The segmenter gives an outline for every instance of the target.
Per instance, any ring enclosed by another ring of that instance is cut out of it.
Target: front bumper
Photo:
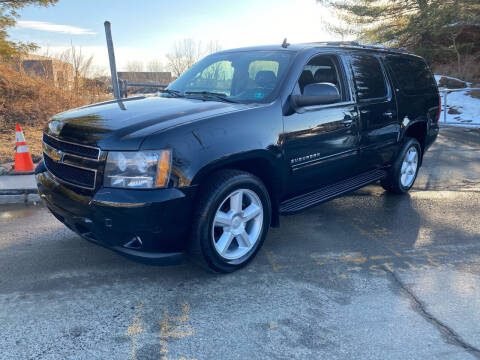
[[[101,188],[94,193],[82,192],[61,183],[54,178],[48,171],[36,173],[36,179],[39,193],[54,216],[72,230],[88,240],[113,250],[130,258],[144,262],[159,264],[172,264],[180,262],[190,228],[191,211],[196,188],[192,187],[144,190]],[[140,238],[140,242],[131,240]]]

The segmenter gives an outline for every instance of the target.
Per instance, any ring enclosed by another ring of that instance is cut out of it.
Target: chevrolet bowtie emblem
[[[62,160],[63,156],[63,155],[62,151],[58,150],[51,153],[52,157],[51,155],[52,160],[54,160],[56,162],[60,162]]]
[[[60,150],[55,149],[47,144],[45,143],[43,143],[43,150],[46,155],[55,162],[58,163],[63,161],[63,152]]]

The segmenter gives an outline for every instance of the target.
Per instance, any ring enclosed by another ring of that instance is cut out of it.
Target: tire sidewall
[[[247,174],[242,174],[229,179],[222,188],[218,190],[208,205],[206,212],[205,220],[201,225],[201,229],[200,233],[201,239],[201,249],[205,259],[212,267],[221,272],[232,272],[246,265],[253,258],[262,246],[269,228],[271,219],[271,204],[268,192],[262,182],[255,177]],[[212,233],[214,217],[220,205],[231,193],[239,189],[248,189],[254,191],[261,201],[263,208],[263,222],[260,237],[253,248],[246,254],[239,259],[231,260],[225,259],[218,254],[214,246]]]
[[[421,147],[418,141],[413,138],[409,138],[405,143],[402,148],[395,164],[395,170],[393,175],[396,188],[402,193],[408,192],[413,186],[416,180],[420,167],[422,154]],[[416,171],[412,182],[410,186],[406,186],[402,185],[401,178],[401,170],[404,159],[408,151],[411,147],[415,147],[417,151],[418,157],[418,161]]]

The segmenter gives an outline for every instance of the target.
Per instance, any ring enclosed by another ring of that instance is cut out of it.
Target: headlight
[[[113,151],[108,153],[104,177],[104,187],[133,188],[152,188],[167,187],[170,175],[171,161],[171,150],[162,150],[160,151],[119,152]]]

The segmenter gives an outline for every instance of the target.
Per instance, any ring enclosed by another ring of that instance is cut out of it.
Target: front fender
[[[279,179],[281,178],[281,171],[282,155],[279,148],[266,150],[261,149],[243,152],[242,153],[226,155],[207,164],[198,171],[192,180],[192,184],[200,184],[208,174],[221,169],[230,168],[236,168],[246,170],[256,174],[268,171],[274,178]],[[251,171],[257,167],[256,171]]]
[[[224,167],[235,162],[246,161],[251,158],[264,159],[269,163],[273,163],[281,157],[280,145],[280,137],[283,131],[283,121],[280,100],[276,102],[259,106],[252,106],[236,112],[203,119],[199,121],[188,123],[149,136],[142,145],[142,149],[148,150],[168,148],[172,150],[173,155],[172,176],[178,179],[178,186],[187,186],[198,183],[203,176],[210,171]]]
[[[285,188],[285,178],[283,157],[279,148],[266,150],[256,150],[224,157],[208,164],[198,171],[191,184],[200,186],[208,181],[209,177],[217,171],[224,169],[235,169],[248,172],[258,177],[265,185],[269,193],[272,206],[272,226],[279,226],[279,210],[280,198]]]

